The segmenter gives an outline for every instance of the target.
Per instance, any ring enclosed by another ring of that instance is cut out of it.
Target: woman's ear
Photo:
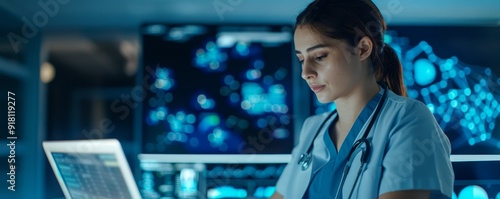
[[[366,36],[365,36],[363,37],[362,37],[357,46],[358,51],[361,62],[362,61],[370,57],[373,48],[373,44],[371,40]]]

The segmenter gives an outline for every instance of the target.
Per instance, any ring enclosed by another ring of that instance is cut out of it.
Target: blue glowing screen
[[[403,74],[409,97],[417,99],[426,104],[451,141],[453,154],[493,154],[500,153],[500,128],[498,124],[500,109],[500,77],[500,63],[496,52],[500,52],[500,28],[476,27],[422,27],[414,26],[410,27],[397,26],[389,28],[384,38],[386,43],[390,44],[398,53],[403,66]],[[336,109],[334,104],[321,104],[313,96],[312,114],[318,114]]]
[[[455,172],[454,193],[454,198],[461,199],[488,199],[492,198],[495,199],[499,198],[500,194],[500,181],[497,179],[500,179],[500,173],[496,172],[500,166],[500,161],[473,161],[471,162],[453,162],[452,164]]]
[[[212,154],[251,154],[290,153],[293,146],[292,101],[291,47],[292,37],[291,27],[285,26],[244,27],[198,26],[163,26],[163,29],[143,29],[143,82],[147,96],[143,101],[143,153]]]
[[[194,164],[188,163],[171,163],[141,162],[141,179],[138,184],[143,198],[201,198],[213,199],[224,198],[270,198],[276,189],[275,184],[285,168],[286,164],[204,164],[198,163]]]

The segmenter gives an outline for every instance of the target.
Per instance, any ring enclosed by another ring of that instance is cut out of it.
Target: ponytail
[[[379,57],[380,61],[378,63],[380,64],[375,69],[375,73],[378,81],[384,81],[388,86],[388,88],[396,94],[402,96],[407,96],[407,92],[404,83],[403,76],[403,72],[402,65],[396,52],[392,47],[387,44],[384,44],[383,48]]]

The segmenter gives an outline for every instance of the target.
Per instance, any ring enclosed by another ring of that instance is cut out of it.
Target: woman
[[[275,193],[272,198],[346,198],[374,199],[451,198],[454,176],[450,160],[450,143],[426,105],[416,100],[407,98],[402,76],[402,66],[394,50],[389,45],[384,44],[385,22],[379,10],[371,1],[359,0],[319,0],[312,3],[297,16],[294,38],[296,53],[302,67],[302,76],[321,103],[335,102],[337,108],[336,112],[313,116],[306,119],[303,125],[298,144],[292,152],[292,159],[283,172],[277,184]],[[300,156],[307,157],[309,147],[312,155],[311,162],[305,161]],[[344,170],[348,160],[351,164],[349,170]],[[366,163],[361,163],[362,156],[366,157]],[[366,141],[354,143],[364,137]]]

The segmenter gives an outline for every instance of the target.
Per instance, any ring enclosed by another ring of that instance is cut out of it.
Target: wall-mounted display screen
[[[293,104],[292,73],[292,30],[290,26],[219,26],[197,25],[144,25],[142,30],[143,68],[143,82],[145,86],[145,97],[143,103],[142,153],[194,154],[257,154],[290,153],[293,146],[294,133],[292,115]]]

